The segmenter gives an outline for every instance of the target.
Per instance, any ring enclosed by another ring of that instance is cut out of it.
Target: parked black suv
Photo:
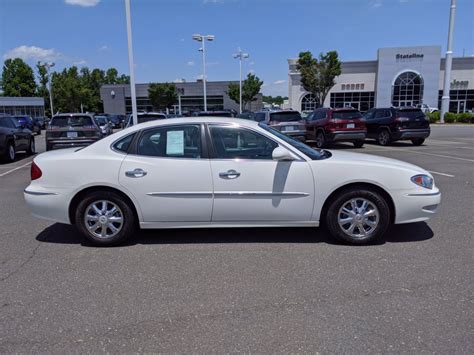
[[[389,145],[391,142],[399,140],[411,140],[414,145],[422,145],[425,140],[430,134],[430,130],[429,121],[423,112],[419,108],[407,107],[403,108],[375,108],[370,110],[363,116],[366,122],[367,132],[367,138],[375,139],[381,145]]]
[[[35,141],[31,130],[28,129],[25,125],[21,123],[15,118],[8,115],[0,114],[0,159],[9,162],[14,161],[18,151],[26,151],[27,155],[31,155],[35,153]]]

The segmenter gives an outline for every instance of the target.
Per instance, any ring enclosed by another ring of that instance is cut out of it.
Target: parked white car
[[[436,107],[430,107],[429,105],[425,104],[419,104],[415,106],[417,107],[415,108],[420,108],[423,113],[432,113],[440,110]]]
[[[197,117],[191,118],[153,121],[133,126],[81,149],[70,149],[43,153],[35,158],[31,168],[32,182],[24,191],[27,204],[35,216],[62,223],[75,224],[84,236],[98,245],[115,245],[132,236],[136,227],[145,228],[254,227],[318,226],[324,223],[334,237],[351,244],[363,244],[382,236],[392,223],[400,224],[427,220],[435,215],[441,196],[432,176],[422,168],[401,161],[369,155],[339,151],[316,150],[265,125],[246,119]]]

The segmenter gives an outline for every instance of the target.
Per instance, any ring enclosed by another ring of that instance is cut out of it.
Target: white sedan
[[[441,196],[432,176],[422,168],[401,161],[369,155],[339,151],[315,150],[274,130],[266,125],[247,120],[201,117],[155,121],[139,124],[107,137],[85,148],[53,151],[41,154],[35,158],[31,168],[31,183],[24,191],[25,199],[34,216],[62,223],[75,224],[82,234],[97,245],[115,245],[132,236],[137,228],[264,227],[303,227],[325,225],[335,238],[353,244],[364,244],[383,235],[391,224],[411,223],[428,220],[435,215]]]

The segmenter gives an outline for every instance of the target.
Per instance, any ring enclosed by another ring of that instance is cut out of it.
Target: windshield
[[[422,118],[424,117],[424,113],[419,109],[408,109],[404,110],[398,110],[397,115],[397,116],[401,117],[414,118]]]
[[[313,160],[319,160],[328,158],[332,155],[330,153],[324,150],[320,149],[314,149],[307,145],[286,135],[283,134],[277,130],[274,129],[264,123],[259,123],[259,126],[292,146],[309,157]]]
[[[51,121],[50,125],[53,126],[61,127],[74,126],[92,126],[94,125],[90,116],[75,116],[69,117],[65,116],[67,117],[54,117]]]
[[[100,116],[102,117],[95,117],[96,122],[100,125],[105,125],[107,124],[107,120],[106,117]]]
[[[296,111],[292,112],[281,112],[271,113],[270,116],[270,121],[286,122],[295,121],[299,121],[302,119],[300,113]]]
[[[332,118],[335,119],[341,119],[345,120],[362,118],[362,114],[358,111],[354,110],[348,110],[346,111],[334,111],[332,115]]]

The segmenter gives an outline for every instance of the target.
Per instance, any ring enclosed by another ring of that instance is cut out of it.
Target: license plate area
[[[282,131],[293,131],[297,130],[297,127],[295,126],[283,126]]]
[[[67,137],[70,138],[76,138],[78,137],[78,133],[76,132],[67,132]]]
[[[346,128],[350,129],[353,128],[351,129],[355,128],[355,124],[353,123],[349,123],[351,124],[347,124],[346,127]]]

